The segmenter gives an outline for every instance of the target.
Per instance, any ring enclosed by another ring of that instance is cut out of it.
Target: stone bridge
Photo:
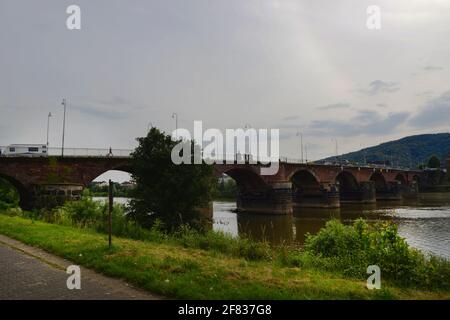
[[[350,166],[307,164],[280,162],[278,174],[274,175],[260,175],[262,164],[214,164],[215,174],[219,177],[226,174],[235,180],[238,186],[237,205],[239,211],[264,213],[287,214],[300,207],[339,207],[341,203],[349,202],[370,203],[380,200],[398,200],[416,195],[418,189],[418,185],[423,175],[422,171],[403,170],[390,168],[377,168],[365,166]],[[60,199],[60,203],[68,198],[78,198],[85,187],[100,175],[110,170],[131,171],[129,157],[0,157],[0,176],[14,185],[20,194],[20,206],[25,209],[42,206],[49,203],[50,199]]]

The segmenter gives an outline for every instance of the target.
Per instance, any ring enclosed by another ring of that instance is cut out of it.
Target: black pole
[[[112,242],[112,220],[113,200],[113,184],[111,180],[109,180],[109,185],[108,189],[109,197],[109,206],[108,225],[108,238],[109,248],[111,248]]]

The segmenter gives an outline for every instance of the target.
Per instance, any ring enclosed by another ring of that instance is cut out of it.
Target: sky
[[[136,146],[135,138],[145,135],[150,124],[170,133],[175,128],[174,111],[178,116],[178,127],[192,129],[194,120],[202,120],[204,128],[242,128],[246,125],[256,128],[280,128],[280,154],[292,158],[300,158],[300,144],[297,132],[301,132],[311,161],[334,155],[336,139],[339,154],[414,134],[450,132],[450,1],[440,0],[326,0],[305,1],[295,0],[272,1],[264,0],[142,0],[126,1],[112,0],[82,1],[42,0],[38,1],[2,0],[0,4],[0,145],[19,143],[46,143],[47,115],[51,111],[49,145],[58,148],[61,144],[63,112],[61,100],[67,98],[65,147],[130,149]],[[81,30],[70,30],[66,26],[66,8],[73,3],[81,8]],[[373,31],[366,26],[368,5],[378,5],[381,13],[381,28]]]

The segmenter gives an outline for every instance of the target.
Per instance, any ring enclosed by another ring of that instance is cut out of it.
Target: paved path
[[[121,280],[109,278],[87,269],[81,267],[81,290],[68,290],[66,283],[67,279],[66,268],[73,263],[50,254],[40,249],[28,246],[10,238],[0,235],[0,300],[23,299],[86,299],[90,300],[121,299],[139,299],[143,300],[160,299],[160,297],[135,288]]]

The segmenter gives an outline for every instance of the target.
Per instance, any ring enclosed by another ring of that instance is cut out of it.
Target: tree
[[[212,167],[204,163],[200,164],[174,164],[171,159],[171,151],[180,141],[176,141],[156,128],[152,128],[146,137],[137,138],[139,145],[132,154],[132,176],[136,184],[134,197],[130,202],[128,216],[144,227],[151,227],[158,219],[162,222],[165,229],[170,232],[177,230],[182,224],[187,224],[196,229],[203,229],[204,219],[199,209],[208,205],[211,200],[211,192],[214,181]],[[191,151],[195,143],[191,142]]]
[[[430,157],[428,161],[427,167],[430,168],[440,168],[440,162],[439,158],[435,155],[434,155]]]

